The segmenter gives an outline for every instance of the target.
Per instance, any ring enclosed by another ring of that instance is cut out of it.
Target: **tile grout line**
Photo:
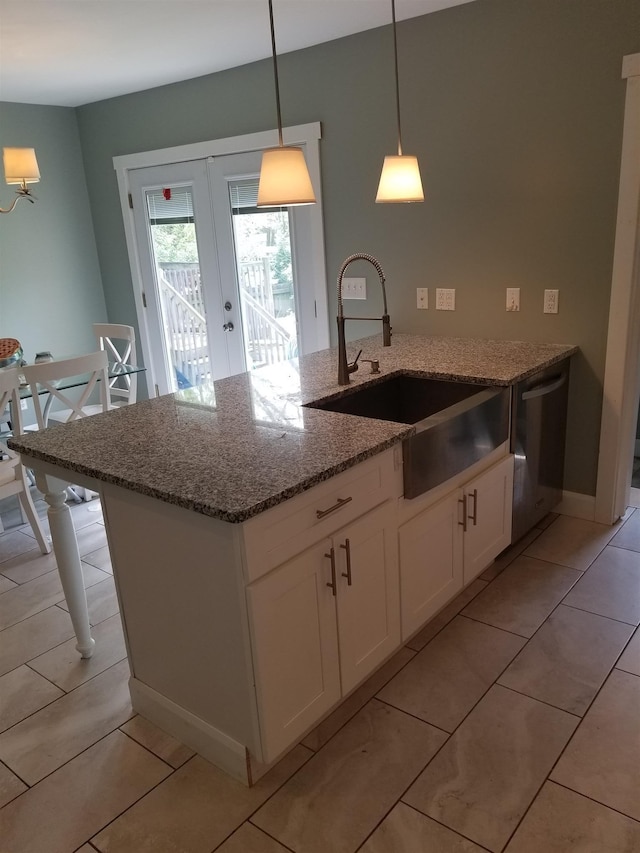
[[[268,831],[254,823],[251,819],[255,813],[254,813],[225,837],[225,839],[213,849],[212,853],[219,850],[243,825],[248,824],[255,829],[264,834],[289,853],[298,853],[295,850],[274,836]]]
[[[618,624],[627,626],[635,629],[639,627],[640,623],[632,622],[628,622],[600,613],[570,604],[565,603],[564,600],[558,603],[565,607],[602,618]]]
[[[557,758],[547,777],[550,782],[555,782],[550,777],[554,771],[580,729],[587,716],[604,688],[616,665],[612,666],[603,682],[594,695],[591,701],[585,711],[583,717],[560,753]],[[580,791],[576,791],[565,784],[562,786],[573,792],[580,795]],[[599,804],[609,808],[609,806],[603,803]],[[592,800],[595,802],[601,802],[597,800]],[[586,798],[593,799],[591,796]]]
[[[583,792],[577,791],[564,783],[548,778],[546,781],[587,800],[598,805],[603,808],[611,811],[632,821],[640,826],[640,820],[631,816],[608,804],[606,804]]]
[[[100,852],[98,848],[93,844],[92,839],[124,815],[139,802],[174,775],[179,770],[190,763],[197,755],[190,756],[179,768],[174,768],[167,762],[147,747],[125,732],[118,726],[98,741],[96,741],[96,744],[103,740],[115,732],[118,731],[128,739],[140,747],[167,766],[170,772],[144,793],[136,799],[92,834],[83,844],[88,843],[93,847]],[[120,725],[125,725],[128,720]],[[93,744],[86,749],[92,748]]]
[[[96,678],[108,672],[121,663],[126,658],[124,658],[119,661],[115,662],[105,669],[78,685],[70,691],[63,691],[63,696],[56,697],[56,699],[46,704],[32,712],[20,720],[3,730],[0,734],[4,735],[24,722],[30,719],[42,711],[59,701],[68,696],[72,696],[73,693],[88,684]],[[120,726],[116,726],[116,728],[111,730],[104,735],[100,736],[96,741],[83,749],[76,755],[59,765],[61,767],[68,763],[76,757],[84,752],[96,743],[100,742],[102,740],[109,734],[116,730]],[[46,778],[58,769],[58,767],[48,773],[42,778]],[[31,788],[38,784],[42,779],[39,779],[38,781],[28,786]],[[10,770],[16,775],[18,774],[7,764]],[[0,761],[6,764],[6,762],[0,755]],[[124,723],[128,722],[131,718],[130,716]],[[135,715],[138,712],[132,711]],[[118,725],[125,725],[122,723]]]

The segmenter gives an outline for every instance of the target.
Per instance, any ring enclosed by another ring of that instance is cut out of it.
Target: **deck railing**
[[[211,378],[211,368],[207,343],[206,315],[198,265],[163,265],[157,272],[163,306],[166,342],[170,360],[175,370],[179,386],[196,385]],[[267,258],[259,261],[239,263],[238,267],[247,369],[284,360],[293,356],[292,335],[274,316],[274,299],[270,278],[269,263]]]
[[[169,360],[175,371],[175,378],[179,388],[198,385],[211,378],[205,311],[201,293],[199,270],[195,268],[168,268],[159,270],[158,278],[163,306],[165,329],[165,339]]]

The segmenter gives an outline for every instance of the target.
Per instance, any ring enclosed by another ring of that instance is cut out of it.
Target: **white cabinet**
[[[420,500],[402,502],[402,473],[391,448],[340,473],[237,526],[108,484],[103,489],[103,505],[132,674],[130,686],[134,709],[236,777],[252,785],[266,770],[268,762],[276,759],[401,646],[402,638],[414,633],[509,543],[512,460],[501,455]],[[406,518],[398,539],[398,518]],[[462,510],[466,504],[466,532]]]
[[[310,726],[390,655],[400,643],[400,616],[395,513],[391,502],[387,502],[318,543],[250,585],[247,594],[263,760],[270,761],[303,734]]]
[[[407,639],[461,589],[477,576],[510,543],[513,476],[513,456],[508,456],[473,479],[449,493],[401,526],[399,532],[402,632],[403,639]]]
[[[505,459],[467,484],[463,489],[462,510],[466,512],[466,522],[462,526],[464,533],[463,566],[463,582],[465,586],[487,567],[496,556],[510,544],[511,533],[513,480],[514,459],[512,455]]]
[[[422,512],[399,528],[402,632],[403,639],[409,637],[463,587],[462,539],[458,525],[459,513],[457,493],[445,498]]]
[[[247,591],[256,688],[264,753],[276,755],[293,742],[341,697],[335,605],[331,591],[327,587],[330,540],[323,540],[250,586]]]

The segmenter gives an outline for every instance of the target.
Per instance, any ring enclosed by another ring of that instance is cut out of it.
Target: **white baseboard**
[[[574,517],[593,521],[595,518],[595,497],[579,493],[563,491],[563,496],[561,501],[554,509],[555,512]]]
[[[248,754],[245,746],[237,742],[219,730],[192,714],[135,678],[131,677],[128,683],[134,710],[191,748],[236,779],[247,785],[251,784],[248,766]]]

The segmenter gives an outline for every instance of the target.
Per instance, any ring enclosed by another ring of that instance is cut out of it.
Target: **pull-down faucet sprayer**
[[[391,332],[390,319],[387,309],[387,304],[384,273],[379,262],[373,256],[363,253],[357,253],[348,257],[343,263],[338,276],[337,283],[338,311],[337,319],[338,329],[338,385],[348,385],[350,381],[349,374],[358,370],[357,359],[351,364],[347,363],[345,332],[345,320],[381,320],[383,325],[383,346],[391,346]],[[346,269],[354,260],[365,260],[373,265],[379,276],[383,297],[383,317],[345,317],[343,311],[342,283]]]

